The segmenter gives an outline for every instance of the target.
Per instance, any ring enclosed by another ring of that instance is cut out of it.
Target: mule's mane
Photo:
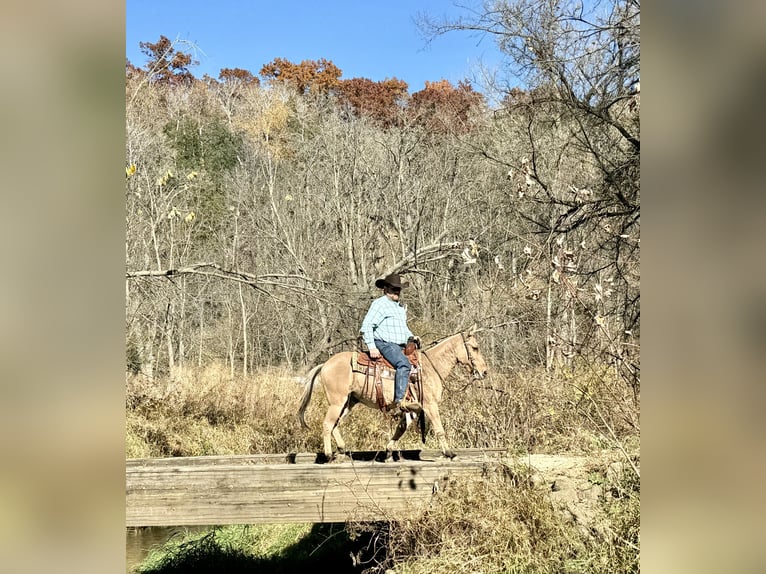
[[[463,332],[460,331],[447,336],[445,336],[430,343],[430,345],[425,349],[423,350],[430,350],[436,346],[444,342],[449,339],[454,337],[458,335],[463,335]]]

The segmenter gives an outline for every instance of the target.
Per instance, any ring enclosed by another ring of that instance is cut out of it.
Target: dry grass
[[[213,366],[196,373],[190,371],[172,381],[151,381],[138,377],[128,378],[127,407],[127,449],[129,458],[137,458],[151,456],[190,456],[216,454],[244,454],[260,452],[289,452],[298,449],[304,450],[309,447],[296,436],[297,422],[295,413],[302,389],[295,375],[281,370],[266,370],[247,378],[231,377],[227,369],[220,366]]]
[[[417,519],[395,519],[372,525],[348,524],[352,538],[359,537],[372,541],[364,553],[368,559],[353,571],[413,573],[468,573],[639,572],[640,483],[627,464],[620,485],[604,489],[601,511],[605,528],[599,536],[589,536],[570,522],[552,503],[544,489],[531,487],[522,469],[508,469],[480,482],[454,483],[448,492],[441,492],[430,509]],[[296,414],[303,388],[296,373],[272,368],[247,377],[231,376],[226,368],[213,366],[199,372],[189,372],[173,381],[149,381],[132,376],[127,382],[127,450],[129,458],[223,454],[317,452],[321,450],[321,423],[327,403],[321,388],[316,388],[305,418],[311,430],[301,429]],[[494,373],[485,381],[471,382],[458,370],[448,381],[441,410],[448,437],[454,447],[500,447],[519,452],[593,455],[594,465],[602,449],[619,447],[636,455],[639,451],[638,407],[630,389],[625,388],[607,370],[582,369],[577,373],[550,374],[538,369],[514,374]],[[384,447],[393,429],[381,413],[358,405],[342,428],[349,448],[356,450],[378,450]],[[432,432],[423,446],[416,430],[409,430],[400,442],[401,448],[439,448]]]
[[[586,454],[615,446],[616,441],[624,442],[638,436],[638,428],[624,422],[629,416],[632,421],[638,420],[638,406],[633,403],[632,394],[619,381],[609,380],[601,373],[588,369],[575,376],[566,372],[548,373],[543,369],[531,369],[523,372],[511,373],[493,373],[485,380],[472,383],[465,378],[452,378],[442,406],[448,434],[455,446],[488,447],[504,447],[518,452]],[[596,411],[605,415],[603,421]]]
[[[299,426],[296,415],[303,388],[300,375],[280,369],[265,370],[247,377],[231,376],[227,368],[215,365],[198,372],[190,371],[172,381],[149,381],[136,376],[128,379],[127,449],[129,457],[300,452],[317,452],[321,450],[321,424],[327,405],[321,386],[315,388],[306,416],[308,431]],[[589,369],[575,375],[564,372],[552,375],[541,369],[512,374],[494,373],[482,381],[471,382],[464,373],[457,371],[447,382],[441,412],[447,435],[453,447],[504,448],[518,452],[586,454],[621,445],[632,451],[638,448],[638,407],[630,390],[610,375],[609,369]],[[384,448],[393,430],[391,421],[375,410],[358,405],[341,427],[348,447],[354,450],[378,450]],[[416,429],[412,428],[401,439],[400,448],[439,448],[431,431],[424,446]]]
[[[365,571],[371,573],[428,574],[438,572],[447,574],[534,573],[611,574],[615,572],[639,572],[639,519],[640,509],[638,485],[627,475],[621,477],[619,493],[609,493],[602,502],[600,514],[609,526],[601,536],[590,536],[569,519],[550,499],[545,491],[531,486],[527,468],[503,467],[484,481],[454,482],[448,490],[440,492],[428,511],[416,519],[390,520],[381,532],[379,525],[356,524],[348,526],[352,531],[365,532],[378,529],[378,536],[373,539],[378,546],[372,552],[378,561]]]

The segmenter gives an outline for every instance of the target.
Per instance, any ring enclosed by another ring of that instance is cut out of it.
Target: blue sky
[[[499,64],[501,56],[490,37],[479,37],[468,32],[453,32],[437,38],[428,46],[412,21],[420,11],[438,17],[445,15],[468,15],[464,8],[458,8],[449,0],[291,0],[273,1],[241,0],[126,0],[126,56],[134,65],[142,67],[147,60],[138,47],[140,42],[156,42],[162,34],[170,39],[192,42],[199,50],[182,43],[177,49],[191,54],[201,63],[190,70],[200,79],[205,73],[217,79],[220,68],[243,68],[257,75],[263,65],[279,57],[297,63],[306,60],[328,59],[341,69],[343,79],[362,77],[377,81],[395,77],[407,82],[411,93],[424,89],[425,81],[448,80],[456,85],[459,80],[473,77],[479,62],[491,68]],[[460,5],[479,8],[481,0],[461,0]]]

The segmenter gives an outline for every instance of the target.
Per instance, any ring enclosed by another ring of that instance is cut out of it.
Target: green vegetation
[[[323,572],[328,564],[334,564],[333,571],[341,573],[359,572],[349,561],[340,562],[339,557],[345,557],[357,548],[361,549],[360,541],[352,539],[343,525],[307,525],[258,526],[235,526],[215,528],[206,533],[189,535],[183,539],[169,543],[161,551],[151,554],[136,571],[145,574],[164,574],[189,572],[206,573],[222,572],[233,573],[268,572],[278,574],[310,571],[311,567]]]
[[[241,153],[241,138],[230,132],[221,120],[213,118],[205,125],[200,125],[194,119],[184,118],[179,121],[166,124],[163,130],[168,139],[168,143],[176,153],[176,164],[178,170],[189,172],[200,166],[205,166],[214,177],[220,178],[222,174],[236,166],[238,152]]]

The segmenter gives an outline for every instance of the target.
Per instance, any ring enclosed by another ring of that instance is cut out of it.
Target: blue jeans
[[[411,369],[411,364],[404,354],[402,346],[376,339],[374,340],[375,346],[380,352],[382,356],[396,368],[394,402],[399,401],[404,397],[406,390]]]

